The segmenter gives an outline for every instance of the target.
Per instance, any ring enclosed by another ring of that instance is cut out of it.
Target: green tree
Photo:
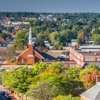
[[[1,32],[0,37],[6,39],[7,38],[7,34],[6,33],[2,33]]]
[[[29,97],[30,95],[32,99],[37,100],[35,99],[42,100],[46,100],[50,99],[50,100],[54,97],[55,97],[60,94],[64,95],[66,93],[65,90],[66,92],[64,85],[66,82],[66,76],[62,75],[64,76],[60,75],[59,76],[56,74],[48,72],[50,73],[46,72],[45,72],[43,73],[42,74],[35,77],[34,76],[33,83],[34,84],[32,84],[28,93]],[[61,81],[62,80],[64,81]]]
[[[50,70],[52,70],[52,72],[57,73],[61,73],[65,72],[66,69],[64,68],[64,64],[60,62],[56,62],[51,64],[50,64],[48,68],[47,67],[48,72]]]
[[[95,46],[96,45],[100,45],[100,30],[99,29],[96,29],[94,32],[93,30],[92,37],[94,41]]]
[[[78,37],[77,39],[77,43],[78,45],[82,45],[83,43],[82,39]]]
[[[43,72],[48,66],[46,63],[42,62],[38,63],[35,63],[34,66],[34,70],[33,70],[36,75],[43,73]]]
[[[8,27],[8,32],[12,32],[14,28],[15,27]]]
[[[96,45],[100,45],[100,34],[95,34],[93,38],[95,46]]]
[[[6,72],[3,74],[3,78],[4,82],[3,85],[10,88],[15,91],[19,92],[23,94],[25,94],[29,88],[29,86],[32,80],[33,74],[31,70],[32,69],[30,69],[26,66],[21,68],[20,68],[16,70],[11,70],[13,71]]]
[[[52,80],[51,81],[50,80],[42,81],[42,82],[38,82],[38,84],[31,90],[30,95],[32,99],[34,99],[34,100],[51,100],[53,97],[56,97],[57,95],[59,95],[59,94],[65,94],[65,91],[64,88],[59,84],[58,85],[54,84],[54,82],[52,82]],[[54,80],[54,79],[53,79]],[[57,79],[56,80],[57,80]]]
[[[63,29],[60,33],[60,41],[64,43],[63,44],[67,42],[68,43],[70,43],[73,36],[72,37],[72,32],[68,29],[64,30]]]
[[[51,99],[54,100],[80,100],[80,97],[74,97],[71,95],[66,96],[62,95],[61,95],[57,96],[58,97]]]
[[[79,80],[80,76],[79,78],[80,71],[81,70],[77,67],[72,68],[70,67],[67,72],[68,76],[70,79]]]
[[[55,43],[59,34],[57,33],[59,32],[53,32],[51,33],[50,34],[50,39],[51,43],[55,45]]]
[[[19,30],[16,34],[14,41],[14,45],[16,49],[24,49],[24,46],[27,45],[28,39],[27,41],[28,38],[26,32],[22,30]]]

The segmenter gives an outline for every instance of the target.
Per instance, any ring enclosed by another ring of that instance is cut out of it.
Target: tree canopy
[[[14,41],[14,47],[17,49],[24,49],[24,46],[26,46],[28,41],[28,38],[26,33],[28,33],[22,30],[19,30],[16,34]]]

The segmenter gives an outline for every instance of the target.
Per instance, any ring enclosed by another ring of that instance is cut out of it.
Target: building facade
[[[89,65],[88,64],[93,62],[94,63],[98,65],[99,67],[100,65],[100,46],[84,46],[84,49],[83,47],[79,49],[76,49],[70,48],[70,60],[74,60],[75,61],[77,66],[81,67],[85,67],[85,65]]]

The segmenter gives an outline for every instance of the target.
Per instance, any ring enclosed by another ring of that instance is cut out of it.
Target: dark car
[[[11,99],[7,93],[5,93],[5,97],[9,100]]]
[[[5,95],[5,91],[1,91],[0,93],[3,95]]]

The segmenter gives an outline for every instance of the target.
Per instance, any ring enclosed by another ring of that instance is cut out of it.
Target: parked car
[[[1,91],[0,93],[3,95],[5,95],[5,91]]]
[[[9,100],[11,99],[7,93],[5,93],[5,97]]]

